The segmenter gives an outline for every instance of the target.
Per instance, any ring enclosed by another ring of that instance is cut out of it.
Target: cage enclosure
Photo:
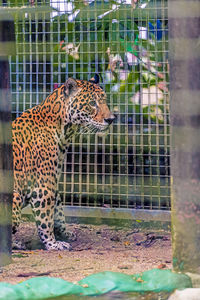
[[[88,80],[97,72],[101,77],[101,85],[106,92],[110,109],[118,116],[107,135],[103,137],[96,135],[84,135],[74,138],[65,159],[59,187],[64,205],[84,207],[125,208],[156,210],[170,210],[169,133],[168,56],[168,27],[167,0],[145,1],[30,1],[13,0],[7,2],[6,6],[22,8],[25,6],[34,7],[35,11],[26,11],[22,17],[19,13],[15,13],[16,49],[16,56],[10,58],[10,67],[12,95],[12,109],[13,119],[23,111],[41,102],[52,91],[69,77],[78,78]]]

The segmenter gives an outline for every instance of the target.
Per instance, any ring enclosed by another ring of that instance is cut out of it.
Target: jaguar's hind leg
[[[20,223],[21,219],[21,212],[23,205],[23,198],[18,192],[14,191],[13,196],[12,214],[12,233],[14,234],[16,233]],[[13,238],[13,240],[12,245],[13,249],[21,249],[19,250],[25,249],[25,246],[23,245],[21,240],[19,241],[15,239],[17,238]]]
[[[21,212],[23,204],[23,199],[21,195],[17,192],[14,191],[13,196],[12,214],[12,230],[13,234],[16,233],[17,229],[19,226],[21,219]]]

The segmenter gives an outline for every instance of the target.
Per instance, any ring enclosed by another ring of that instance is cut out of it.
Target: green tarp
[[[42,277],[32,278],[23,282],[14,285],[2,282],[0,284],[0,300],[6,300],[10,299],[15,300],[31,300],[52,299],[56,299],[56,297],[73,295],[84,296],[95,296],[107,293],[111,291],[130,292],[170,292],[176,289],[182,289],[192,287],[191,279],[186,274],[177,273],[167,270],[153,269],[139,274],[129,275],[121,273],[107,271],[91,275],[81,280],[76,284],[71,283],[62,279],[49,277]]]

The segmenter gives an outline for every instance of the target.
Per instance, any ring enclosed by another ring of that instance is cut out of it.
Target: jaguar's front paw
[[[55,242],[51,241],[49,243],[48,241],[45,245],[46,250],[69,250],[69,252],[72,248],[70,244],[66,242],[56,241]]]

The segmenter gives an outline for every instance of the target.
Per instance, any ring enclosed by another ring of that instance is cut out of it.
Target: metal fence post
[[[172,131],[171,142],[171,163],[172,185],[172,223],[173,245],[173,265],[175,270],[200,274],[200,173],[200,101],[199,97],[200,81],[199,71],[200,69],[199,28],[200,20],[199,16],[200,6],[199,1],[169,1],[169,23],[170,45],[170,79],[171,111],[171,127]]]
[[[11,243],[12,205],[13,183],[12,144],[11,119],[11,101],[9,73],[9,68],[8,55],[13,54],[14,42],[14,23],[12,19],[5,13],[3,16],[1,13],[0,24],[0,267],[5,265],[11,262]]]

